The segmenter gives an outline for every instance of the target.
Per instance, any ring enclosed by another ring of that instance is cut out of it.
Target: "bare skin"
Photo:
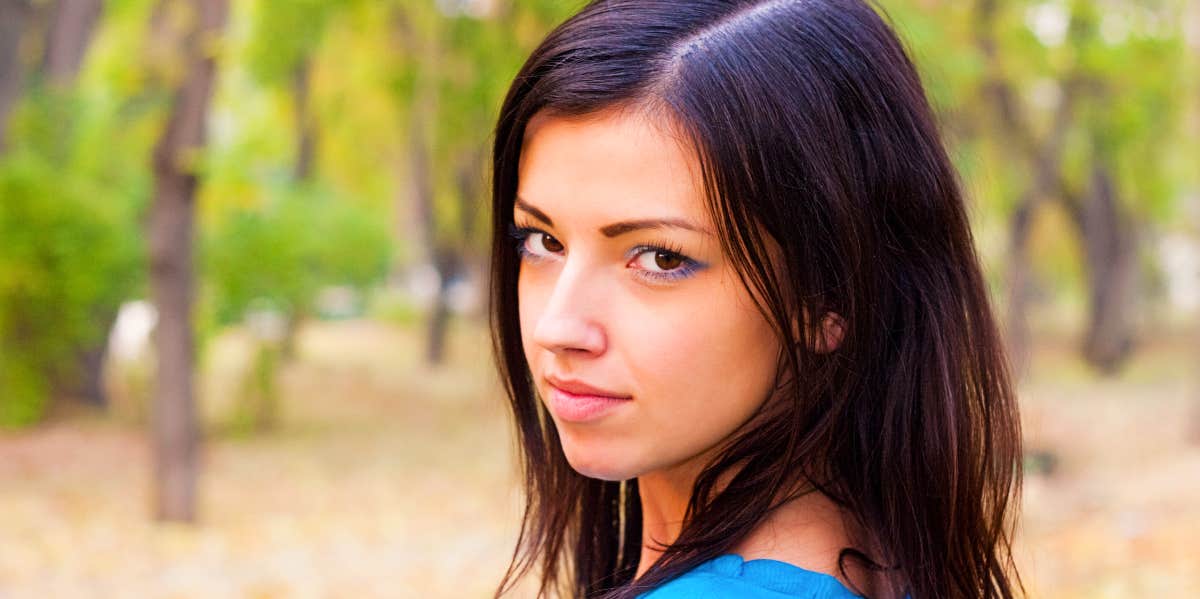
[[[876,596],[873,581],[851,562],[846,563],[850,580],[843,575],[838,566],[838,557],[843,548],[860,546],[849,524],[848,515],[831,500],[819,492],[812,492],[791,500],[773,511],[744,539],[729,551],[748,561],[756,559],[772,559],[836,577],[843,585]],[[685,470],[651,473],[638,478],[643,520],[643,542],[636,578],[640,578],[661,555],[660,546],[679,537],[693,481],[699,472],[694,466]]]

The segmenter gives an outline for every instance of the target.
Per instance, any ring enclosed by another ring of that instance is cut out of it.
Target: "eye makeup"
[[[668,259],[678,260],[680,265],[670,270],[656,271],[641,267],[633,267],[635,276],[653,284],[670,283],[688,278],[707,267],[708,265],[684,255],[678,245],[668,241],[656,241],[648,243],[638,244],[625,254],[626,263],[632,263],[645,254],[649,254],[654,258],[664,256]],[[535,252],[528,247],[529,238],[534,235],[550,236],[544,231],[535,227],[509,223],[509,234],[516,244],[516,249],[521,259],[536,262],[547,259],[547,256]]]
[[[548,236],[548,234],[541,230],[533,227],[523,226],[519,226],[510,222],[509,227],[509,234],[515,241],[517,253],[521,259],[536,262],[545,259],[545,256],[531,251],[528,247],[528,240],[532,235],[538,234]]]
[[[669,242],[653,242],[645,244],[640,244],[629,251],[626,255],[627,261],[638,261],[641,255],[646,254],[650,256],[652,260],[660,255],[664,255],[669,259],[676,259],[680,261],[680,266],[669,270],[655,271],[642,268],[635,268],[635,275],[654,283],[672,282],[688,278],[692,276],[707,265],[688,257],[682,253],[681,249]]]

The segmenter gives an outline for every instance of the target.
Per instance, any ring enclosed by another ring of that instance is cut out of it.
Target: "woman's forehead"
[[[698,162],[690,148],[664,126],[639,112],[614,110],[582,117],[563,117],[540,113],[527,126],[520,160],[518,196],[526,203],[537,206],[550,214],[567,211],[576,216],[591,214],[596,216],[630,218],[690,217],[705,226],[709,223]]]

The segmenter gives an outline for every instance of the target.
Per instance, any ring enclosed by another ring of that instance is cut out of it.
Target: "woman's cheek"
[[[770,391],[777,359],[778,341],[770,327],[740,284],[713,289],[708,296],[707,316],[700,318],[691,326],[686,328],[688,337],[681,340],[688,371],[684,376],[690,397],[697,405],[693,407],[698,425],[704,419],[713,427],[731,430],[750,417],[766,398]]]
[[[737,366],[712,359],[720,344],[712,334],[712,325],[717,313],[695,308],[706,304],[699,301],[689,306],[673,303],[669,308],[660,306],[653,314],[627,322],[622,337],[622,343],[626,348],[624,360],[635,370],[640,389],[654,404],[655,411],[673,418],[702,409],[708,401],[708,396],[719,391],[721,370]]]
[[[523,274],[518,282],[518,311],[523,349],[530,367],[536,373],[537,369],[532,360],[538,353],[536,344],[533,340],[533,332],[536,328],[539,317],[542,313],[547,298],[547,294],[537,280]]]

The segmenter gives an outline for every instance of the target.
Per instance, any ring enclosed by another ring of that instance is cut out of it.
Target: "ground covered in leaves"
[[[151,520],[149,445],[137,417],[65,413],[30,431],[0,433],[0,599],[59,597],[272,597],[490,597],[511,555],[520,507],[507,420],[481,326],[460,326],[453,335],[449,364],[433,370],[422,366],[419,334],[402,328],[366,321],[312,324],[301,333],[296,360],[284,368],[280,379],[281,419],[274,432],[250,434],[229,428],[227,419],[253,345],[243,332],[232,331],[210,342],[200,382],[206,423],[197,525],[162,525]],[[1200,597],[1200,444],[1187,441],[1200,397],[1195,353],[1182,341],[1161,341],[1141,352],[1127,372],[1117,379],[1098,380],[1078,363],[1068,345],[1042,344],[1034,358],[1030,382],[1021,387],[1026,433],[1031,456],[1018,549],[1030,597]]]

